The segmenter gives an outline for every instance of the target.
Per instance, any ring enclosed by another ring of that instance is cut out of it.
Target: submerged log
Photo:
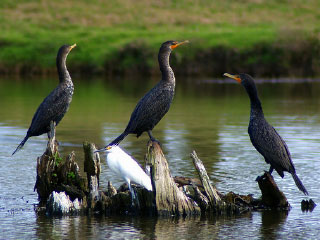
[[[169,216],[174,215],[178,216],[195,215],[200,214],[200,209],[196,203],[192,199],[188,198],[184,192],[179,189],[171,175],[168,165],[160,146],[157,141],[149,141],[147,147],[146,162],[150,167],[151,176],[157,213],[159,215]]]

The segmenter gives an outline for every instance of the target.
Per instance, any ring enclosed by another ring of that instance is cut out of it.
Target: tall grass
[[[190,39],[191,43],[184,52],[190,59],[200,51],[219,46],[223,46],[238,49],[249,49],[253,46],[260,43],[274,43],[285,36],[284,32],[292,31],[290,42],[297,35],[307,37],[320,31],[320,14],[317,0],[304,1],[300,0],[286,1],[271,0],[267,1],[259,0],[238,1],[226,0],[211,1],[207,0],[173,0],[157,1],[141,0],[137,1],[123,0],[94,0],[90,1],[82,0],[0,0],[0,68],[4,71],[8,69],[20,71],[38,71],[42,69],[54,69],[56,52],[61,45],[66,43],[79,45],[70,57],[70,64],[75,68],[90,68],[101,73],[113,59],[118,59],[119,55],[128,44],[137,43],[144,46],[150,57],[146,61],[147,66],[153,67],[157,64],[152,57],[157,51],[163,41],[171,39],[180,40]]]

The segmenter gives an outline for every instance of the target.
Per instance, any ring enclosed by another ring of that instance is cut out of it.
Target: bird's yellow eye
[[[106,149],[106,150],[110,150],[111,148],[111,146],[107,146]]]

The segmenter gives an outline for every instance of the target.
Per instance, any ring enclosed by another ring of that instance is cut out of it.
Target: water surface
[[[33,208],[37,201],[37,195],[33,190],[36,177],[36,160],[45,150],[47,140],[45,135],[29,139],[24,148],[11,158],[12,153],[25,135],[35,110],[43,99],[57,85],[57,79],[0,79],[0,219],[0,239],[18,239],[27,238],[54,239],[58,238],[79,239],[95,238],[100,239],[134,239],[138,238],[151,239],[212,239],[216,238],[253,239],[317,239],[320,233],[320,211],[317,207],[313,212],[302,212],[300,208],[301,199],[306,199],[296,186],[290,175],[286,173],[283,180],[274,172],[275,180],[288,199],[292,207],[291,212],[256,212],[234,217],[162,219],[129,217],[64,217],[60,218],[40,217],[35,214]],[[204,164],[211,179],[221,192],[233,191],[242,194],[252,194],[256,197],[261,196],[255,178],[270,168],[251,145],[247,132],[249,116],[249,100],[243,87],[230,80],[194,79],[182,79],[177,77],[176,95],[170,110],[153,131],[154,136],[161,142],[173,175],[196,177],[196,173],[189,155],[192,150],[196,150]],[[82,141],[94,142],[99,147],[104,146],[120,134],[127,124],[129,117],[139,98],[156,83],[158,79],[80,79],[74,76],[75,92],[69,111],[57,128],[57,138],[60,143],[60,151],[64,157],[74,150],[81,168],[83,161]],[[320,172],[320,82],[307,80],[291,81],[287,79],[278,83],[268,80],[259,80],[257,85],[266,118],[277,130],[289,146],[298,175],[316,203],[320,203],[320,191],[317,185]],[[148,138],[146,133],[139,138],[130,135],[120,145],[142,164]],[[105,161],[102,161],[101,184],[104,188],[109,180],[117,187],[124,181],[109,170]]]

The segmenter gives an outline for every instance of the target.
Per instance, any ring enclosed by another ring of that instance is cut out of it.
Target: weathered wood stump
[[[270,208],[280,208],[285,209],[290,208],[290,206],[284,194],[280,190],[276,184],[273,178],[270,174],[269,172],[265,172],[264,175],[258,177],[256,180],[262,193],[262,204],[267,207]]]
[[[55,123],[51,121],[50,129],[51,127],[51,131],[46,150],[42,156],[37,158],[37,177],[36,182],[34,188],[37,191],[40,204],[45,203],[47,199],[52,191],[51,190],[50,183],[55,180],[53,179],[58,176],[55,174],[56,164],[56,159],[60,158],[58,151],[58,144],[55,138]]]
[[[85,157],[84,166],[84,170],[87,174],[87,180],[89,188],[88,203],[88,208],[95,209],[95,206],[98,201],[99,195],[99,178],[101,170],[100,161],[100,157],[98,153],[93,152],[97,150],[94,144],[86,142],[85,143],[84,141],[83,146]]]
[[[231,214],[236,214],[245,212],[250,210],[250,204],[244,204],[234,201],[235,200],[230,201],[230,198],[223,197],[223,194],[219,193],[215,186],[211,185],[210,179],[202,162],[198,157],[195,151],[190,154],[193,161],[193,163],[197,171],[204,190],[200,191],[194,184],[193,188],[195,192],[195,198],[202,210],[203,214],[226,214],[224,213]]]
[[[171,175],[168,165],[160,146],[156,141],[149,141],[147,146],[146,163],[150,166],[152,185],[153,185],[155,202],[157,213],[158,215],[171,216],[171,215],[180,216],[195,215],[200,214],[200,209],[197,205],[192,199],[188,198],[184,192],[179,189]]]
[[[195,168],[200,178],[172,177],[167,161],[157,141],[149,141],[147,145],[147,152],[145,156],[146,168],[150,169],[150,175],[154,191],[149,191],[142,187],[132,184],[138,199],[134,207],[132,206],[131,195],[127,185],[123,184],[116,190],[109,181],[107,190],[102,191],[99,186],[101,167],[99,153],[93,153],[96,149],[94,144],[86,142],[83,145],[85,156],[84,169],[88,177],[84,178],[80,175],[79,168],[76,162],[74,151],[63,161],[58,152],[58,144],[55,138],[55,127],[52,122],[51,132],[45,153],[37,159],[37,178],[35,186],[40,200],[40,208],[46,206],[46,212],[50,214],[70,214],[97,213],[111,215],[134,215],[167,216],[192,216],[212,214],[235,214],[258,209],[270,208],[275,206],[279,209],[289,205],[283,193],[277,187],[271,176],[267,174],[259,178],[258,182],[262,192],[262,200],[254,199],[251,195],[245,196],[231,192],[225,195],[221,194],[210,181],[209,177],[202,162],[198,157],[195,151],[191,154]]]
[[[218,211],[224,203],[221,199],[217,190],[214,186],[211,185],[209,177],[207,174],[206,170],[202,162],[198,157],[195,151],[194,150],[191,154],[192,160],[193,158],[193,163],[198,173],[201,182],[204,189],[204,195],[200,195],[202,194],[200,191],[196,190],[197,195],[201,201],[201,205],[200,206],[204,207],[205,205],[205,211],[209,210],[210,211]]]
[[[70,197],[72,201],[77,198],[80,200],[85,200],[86,195],[87,191],[87,185],[85,179],[81,177],[78,164],[75,161],[75,155],[73,151],[70,155],[69,154],[64,163],[58,151],[58,143],[55,138],[55,126],[53,122],[51,122],[51,130],[49,135],[48,133],[49,139],[45,153],[40,157],[37,158],[37,177],[34,189],[37,191],[39,200],[40,202],[40,206],[44,206],[47,202],[48,198],[52,192],[64,192]]]

